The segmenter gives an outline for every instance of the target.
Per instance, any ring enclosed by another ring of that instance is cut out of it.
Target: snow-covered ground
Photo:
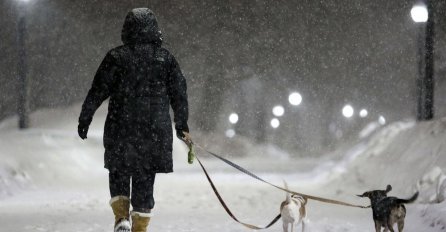
[[[413,122],[398,122],[377,130],[364,137],[353,147],[335,151],[322,157],[304,158],[290,158],[288,154],[270,145],[254,145],[243,138],[225,141],[196,133],[196,142],[218,152],[230,147],[225,152],[234,154],[239,152],[246,155],[240,157],[228,156],[234,161],[264,178],[280,185],[284,178],[293,190],[363,205],[370,204],[367,200],[355,196],[367,190],[384,189],[388,183],[394,187],[391,195],[406,198],[418,189],[422,192],[416,204],[407,205],[406,231],[446,231],[446,205],[444,201],[446,185],[446,118],[436,121],[417,124]],[[95,118],[87,140],[82,142],[77,136],[77,117],[81,106],[77,105],[66,109],[42,110],[32,115],[32,129],[21,131],[15,129],[16,119],[12,118],[0,123],[0,231],[58,231],[62,232],[81,231],[112,231],[113,216],[108,204],[107,170],[103,169],[102,127],[105,115],[105,107],[101,108]],[[219,204],[197,164],[187,165],[186,148],[180,141],[174,140],[174,160],[175,172],[167,175],[161,174],[157,176],[155,190],[156,207],[149,231],[178,232],[201,231],[250,231],[231,220]],[[246,176],[212,158],[207,157],[204,161],[227,203],[241,220],[258,225],[264,225],[277,215],[280,202],[285,198],[285,194]],[[310,201],[307,207],[310,222],[309,231],[343,231],[347,232],[374,231],[371,210],[332,205]],[[266,231],[282,231],[279,223]],[[207,156],[199,151],[202,158]]]

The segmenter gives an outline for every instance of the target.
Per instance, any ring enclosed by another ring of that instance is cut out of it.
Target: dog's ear
[[[391,191],[392,190],[392,186],[391,185],[387,185],[386,192],[387,193]]]

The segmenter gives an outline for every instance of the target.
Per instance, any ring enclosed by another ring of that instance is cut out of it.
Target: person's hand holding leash
[[[177,131],[177,137],[181,140],[187,145],[189,149],[188,156],[188,163],[191,164],[192,164],[195,157],[194,144],[190,135],[189,132],[183,131]]]
[[[192,138],[189,133],[190,132],[182,131],[177,131],[177,137],[184,142],[185,142],[188,147],[191,147],[192,143],[193,145]]]

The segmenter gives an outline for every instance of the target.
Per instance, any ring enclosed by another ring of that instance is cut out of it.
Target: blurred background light
[[[411,10],[411,16],[414,22],[420,23],[421,22],[427,22],[428,18],[428,11],[426,6],[424,5],[415,5]]]
[[[231,129],[227,129],[225,133],[226,137],[231,138],[233,138],[234,137],[236,133],[235,134],[235,130]]]
[[[271,121],[271,126],[276,129],[277,128],[280,126],[280,122],[277,118],[273,118]]]
[[[278,117],[283,116],[284,112],[284,107],[280,105],[278,105],[274,107],[272,111],[275,117],[276,116]]]
[[[364,118],[368,116],[368,111],[366,109],[362,109],[359,113],[359,116],[362,118]]]
[[[230,113],[229,119],[230,123],[235,124],[238,122],[239,118],[238,114],[234,113],[232,113],[231,115]]]
[[[296,92],[294,92],[290,94],[288,99],[290,104],[296,106],[300,105],[302,101],[302,97],[300,93]]]
[[[353,116],[354,112],[354,108],[350,105],[345,105],[342,110],[342,113],[344,117],[349,118]]]
[[[386,124],[386,120],[384,116],[381,115],[381,117],[380,115],[378,121],[381,125],[385,125]]]

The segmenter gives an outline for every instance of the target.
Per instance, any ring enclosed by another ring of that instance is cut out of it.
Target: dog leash
[[[250,229],[259,230],[267,229],[273,225],[281,218],[281,214],[278,214],[267,226],[263,227],[256,226],[251,224],[245,223],[239,220],[232,212],[227,205],[218,191],[212,180],[203,164],[198,156],[199,155],[196,155],[194,147],[197,146],[191,140],[187,140],[183,137],[182,141],[186,143],[186,144],[189,148],[188,157],[188,163],[192,165],[194,158],[196,158],[204,173],[208,181],[212,188],[220,203],[227,213],[233,220],[242,225]]]
[[[346,202],[325,198],[309,195],[289,190],[276,185],[269,182],[263,179],[242,167],[204,148],[192,142],[190,142],[189,148],[192,148],[194,146],[213,156],[217,158],[236,169],[241,172],[253,178],[265,183],[278,189],[287,192],[291,194],[299,195],[306,198],[321,202],[345,206],[361,208],[370,208],[370,206],[364,206],[352,204]],[[215,187],[211,181],[204,167],[200,161],[197,155],[195,155],[198,161],[206,175],[219,199],[221,203],[223,201],[217,192]],[[280,217],[280,215],[274,220],[273,222],[277,221]],[[229,211],[228,214],[233,215]],[[233,217],[238,223],[239,221]],[[226,210],[227,207],[224,206]]]
[[[260,227],[250,224],[242,222],[233,214],[219,193],[216,187],[213,182],[204,166],[198,156],[198,155],[195,154],[195,158],[196,158],[203,171],[207,178],[207,179],[219,201],[229,216],[234,220],[240,224],[250,229],[259,230],[267,229],[273,225],[281,218],[281,214],[277,215],[268,225],[264,227]]]

